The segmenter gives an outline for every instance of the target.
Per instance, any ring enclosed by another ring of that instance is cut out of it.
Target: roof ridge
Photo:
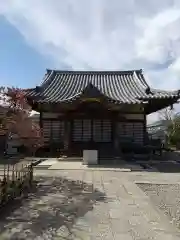
[[[134,72],[138,73],[142,73],[142,69],[138,69],[126,70],[62,70],[50,69],[46,69],[46,70],[48,74],[53,71],[54,73],[69,74],[82,74],[80,73],[87,74],[119,74],[117,73],[122,74],[122,73],[125,74],[133,74]]]

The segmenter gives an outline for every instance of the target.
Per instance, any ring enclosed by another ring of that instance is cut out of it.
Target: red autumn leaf
[[[5,116],[3,117],[1,125],[2,125],[0,129],[4,130],[7,134],[13,133],[18,135],[23,145],[27,147],[29,150],[33,151],[38,147],[42,146],[44,143],[42,132],[39,125],[35,124],[29,116],[30,116],[31,108],[28,103],[24,93],[21,89],[12,87],[13,88],[8,88],[0,87],[0,100],[4,106],[6,106],[7,110]]]

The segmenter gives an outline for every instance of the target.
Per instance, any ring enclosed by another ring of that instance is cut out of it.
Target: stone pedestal
[[[89,165],[94,165],[98,164],[98,151],[96,150],[83,150],[83,163]]]

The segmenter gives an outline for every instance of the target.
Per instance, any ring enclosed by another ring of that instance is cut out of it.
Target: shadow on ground
[[[176,151],[164,151],[162,155],[163,156],[160,156],[156,155],[152,156],[151,161],[149,158],[141,156],[132,157],[127,160],[115,160],[107,158],[107,161],[102,161],[100,165],[90,165],[87,167],[92,168],[90,167],[97,168],[102,168],[107,169],[105,168],[121,169],[119,168],[129,169],[134,172],[140,172],[138,171],[145,172],[152,172],[173,173],[180,173],[180,152]]]
[[[93,205],[99,201],[105,201],[106,197],[103,193],[93,188],[93,184],[89,184],[79,181],[73,181],[69,179],[61,178],[37,177],[38,185],[34,193],[30,194],[29,199],[19,200],[3,209],[0,214],[0,239],[9,239],[7,240],[16,239],[36,239],[40,240],[51,239],[56,239],[58,236],[62,239],[72,239],[68,237],[72,236],[72,228],[77,219],[82,217],[89,211],[93,211]],[[62,238],[59,236],[65,236]]]
[[[180,152],[175,151],[173,152],[167,152],[163,153],[162,157],[159,159],[158,160],[156,164],[156,160],[154,163],[146,163],[141,165],[143,168],[144,166],[144,171],[147,171],[151,170],[153,172],[171,173],[180,173]]]
[[[180,173],[180,162],[163,162],[151,163],[147,161],[145,161],[140,163],[132,162],[125,162],[127,163],[123,165],[118,164],[104,165],[97,166],[93,165],[88,166],[88,168],[100,168],[109,170],[110,169],[117,169],[115,170],[122,169],[127,169],[128,172],[129,168],[132,172],[152,172],[171,173]]]
[[[158,170],[157,171],[157,172],[168,173],[180,173],[180,163],[175,163],[167,162],[165,163],[159,163],[151,164],[150,166]],[[153,172],[156,172],[154,169]]]

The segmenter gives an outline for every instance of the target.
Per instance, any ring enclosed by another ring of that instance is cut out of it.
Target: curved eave
[[[56,101],[49,100],[48,97],[46,97],[39,93],[39,94],[34,91],[27,95],[28,99],[29,98],[35,101],[35,102],[42,103],[60,104],[74,104],[72,103],[79,100],[80,101],[83,97],[83,93],[81,92],[69,98],[63,99]],[[107,96],[102,94],[101,97],[103,97],[107,102],[119,105],[120,104],[140,104],[145,102],[136,98],[134,101],[124,101],[113,99]]]
[[[37,102],[37,103],[41,101],[41,100],[46,98],[43,96],[42,95],[42,94],[37,92],[36,88],[31,88],[33,89],[26,89],[25,92],[26,92],[25,96],[28,101],[33,102]]]
[[[74,89],[73,94],[68,93],[71,96],[66,98],[66,95],[62,96],[57,93],[57,91],[49,91],[43,92],[40,87],[39,89],[35,88],[30,91],[28,91],[27,96],[34,100],[39,102],[40,103],[69,103],[69,104],[79,100],[83,97],[83,93],[85,89],[79,90],[81,91],[76,91],[78,87],[77,85],[76,89],[75,91]],[[139,99],[134,96],[136,92],[137,93],[142,96],[142,90],[136,86],[134,93],[130,94],[131,93],[130,88],[128,88],[122,92],[120,90],[118,94],[118,87],[114,86],[114,88],[110,87],[109,92],[111,93],[107,94],[102,92],[99,94],[108,102],[115,104],[139,104],[143,103],[143,100]]]
[[[178,100],[180,98],[180,94],[179,90],[177,91],[165,91],[161,90],[151,89],[150,93],[145,97],[140,98],[140,100],[147,100],[145,101],[152,100],[156,100],[154,99],[158,100],[159,98],[159,100],[163,99],[161,100],[166,99],[173,99]]]

